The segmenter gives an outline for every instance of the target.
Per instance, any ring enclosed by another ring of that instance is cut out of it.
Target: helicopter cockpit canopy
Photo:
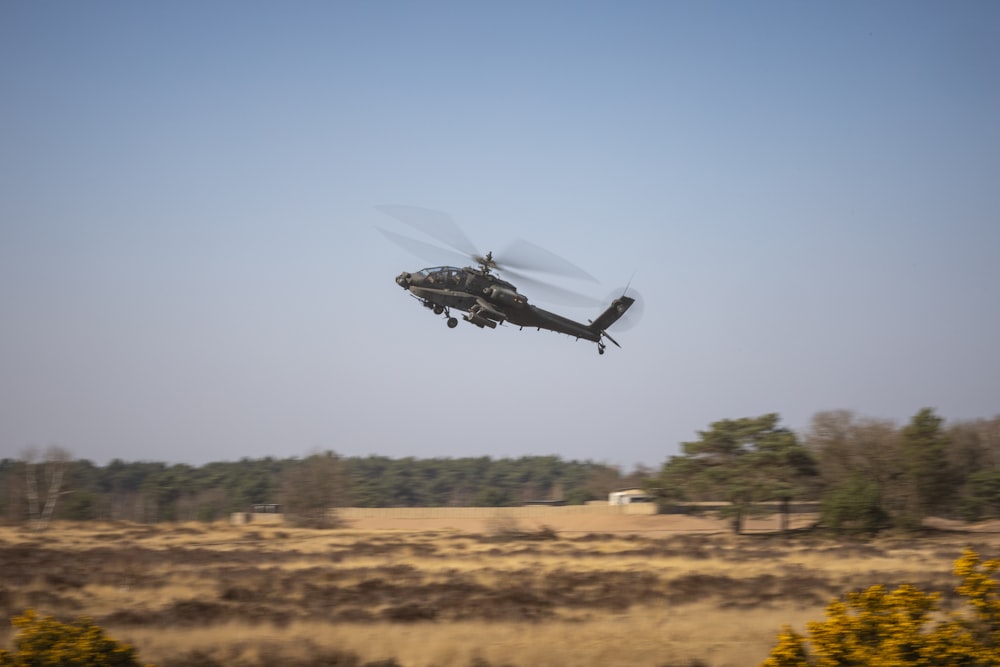
[[[424,284],[444,286],[449,285],[459,285],[462,279],[463,271],[459,268],[447,266],[420,269],[416,274],[424,279]]]

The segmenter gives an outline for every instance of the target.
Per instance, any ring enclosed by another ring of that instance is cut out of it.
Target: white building
[[[650,503],[655,502],[655,498],[644,490],[634,488],[630,489],[622,489],[609,493],[609,505],[624,505],[636,503]]]

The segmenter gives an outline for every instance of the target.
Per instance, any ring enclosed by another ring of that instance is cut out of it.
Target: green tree
[[[992,518],[1000,516],[1000,469],[992,468],[978,471],[970,475],[967,480],[965,494],[962,504],[962,513],[965,520],[975,521],[987,517]]]
[[[882,505],[880,490],[875,482],[858,473],[839,482],[833,487],[825,491],[821,505],[821,512],[825,526],[837,533],[857,535],[872,535],[890,525],[890,520]]]
[[[723,501],[729,504],[721,510],[721,515],[731,519],[734,532],[740,533],[747,514],[760,512],[759,502],[779,500],[784,501],[804,495],[817,474],[814,461],[809,451],[802,447],[792,431],[778,426],[779,416],[773,413],[757,417],[721,420],[711,424],[709,430],[699,432],[700,440],[682,443],[682,455],[671,457],[664,465],[658,485],[669,493],[678,489],[687,500]]]
[[[14,639],[14,652],[0,651],[0,667],[139,667],[134,647],[107,637],[102,629],[87,618],[82,617],[71,623],[62,623],[49,616],[40,616],[31,609],[13,618],[12,623],[19,631]]]
[[[956,479],[958,511],[962,518],[969,521],[1000,517],[1000,415],[990,420],[982,419],[954,424],[948,429],[949,453],[948,460]]]
[[[11,523],[19,523],[27,518],[27,509],[24,500],[24,476],[21,471],[24,462],[13,459],[5,458],[0,461],[0,517]]]
[[[909,489],[909,501],[905,518],[908,526],[918,527],[922,519],[933,514],[945,514],[950,510],[954,496],[955,478],[947,459],[949,441],[942,428],[943,420],[929,408],[922,408],[901,431],[906,477]]]

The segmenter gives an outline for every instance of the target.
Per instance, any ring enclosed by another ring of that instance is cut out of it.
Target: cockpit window
[[[417,274],[427,279],[427,283],[445,286],[448,285],[459,285],[461,282],[462,270],[454,267],[433,267],[421,269]]]

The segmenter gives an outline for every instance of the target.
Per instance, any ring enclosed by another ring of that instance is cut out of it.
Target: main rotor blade
[[[502,267],[506,266],[518,270],[522,270],[560,275],[566,277],[598,283],[597,279],[582,269],[565,259],[537,245],[522,239],[517,239],[503,252],[499,254],[498,264]]]
[[[525,296],[532,302],[536,299],[543,302],[572,306],[591,307],[601,305],[601,301],[595,298],[524,275],[519,272],[501,269],[501,273],[506,277],[516,282],[519,290],[523,287]]]
[[[384,213],[446,245],[463,254],[467,258],[475,258],[480,254],[472,242],[450,216],[441,212],[417,207],[400,205],[382,205],[375,207]]]
[[[375,228],[388,239],[414,255],[423,259],[432,265],[451,264],[462,266],[468,264],[468,257],[449,249],[424,242],[378,227]]]

